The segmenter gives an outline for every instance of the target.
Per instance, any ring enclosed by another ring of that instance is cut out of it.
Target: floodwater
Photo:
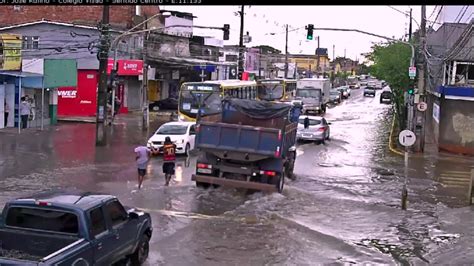
[[[331,124],[331,140],[322,145],[303,143],[298,145],[295,171],[297,178],[294,182],[287,179],[283,194],[248,193],[239,190],[223,188],[205,190],[196,188],[190,177],[194,171],[195,155],[187,168],[183,156],[178,159],[176,174],[170,187],[164,187],[164,177],[161,172],[161,158],[154,158],[148,168],[148,176],[141,191],[137,189],[133,147],[144,144],[152,132],[141,131],[140,123],[132,116],[119,117],[116,123],[110,130],[107,147],[95,147],[95,124],[66,123],[41,132],[29,130],[19,135],[0,132],[0,205],[12,198],[52,189],[73,188],[114,194],[126,205],[141,208],[149,212],[153,220],[154,231],[150,246],[151,250],[147,265],[260,265],[267,264],[290,265],[341,264],[474,264],[474,209],[466,204],[467,197],[468,173],[474,164],[467,158],[441,155],[410,156],[407,182],[409,194],[408,210],[404,211],[400,208],[401,189],[405,181],[403,157],[389,152],[387,142],[391,123],[390,106],[381,104],[378,97],[363,97],[362,90],[354,90],[350,98],[337,106],[330,108],[325,116]],[[155,130],[159,124],[155,123],[150,127]]]

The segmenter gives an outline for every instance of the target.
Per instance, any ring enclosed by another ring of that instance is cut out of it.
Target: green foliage
[[[394,110],[397,116],[398,124],[402,126],[399,128],[405,128],[405,123],[406,113],[404,103],[404,94],[410,86],[410,80],[408,74],[408,69],[410,65],[411,49],[407,44],[392,42],[394,43],[382,44],[377,44],[372,47],[372,51],[368,56],[369,59],[375,63],[370,68],[370,73],[378,78],[387,81],[389,84],[394,96]]]

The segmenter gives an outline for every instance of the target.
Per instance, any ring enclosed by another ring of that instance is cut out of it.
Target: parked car
[[[380,99],[380,103],[388,103],[388,104],[392,103],[393,99],[393,95],[391,90],[389,89],[385,89],[381,92]]]
[[[152,235],[152,226],[150,214],[136,209],[125,208],[115,196],[91,193],[74,193],[62,191],[55,191],[9,201],[4,207],[0,221],[0,265],[110,265],[120,262],[130,263],[134,265],[141,265],[146,261],[149,251],[149,242]]]
[[[149,104],[149,108],[151,111],[166,110],[177,110],[178,108],[178,100],[174,98],[168,98],[166,99],[165,99],[153,102]]]
[[[376,93],[376,89],[373,87],[368,86],[364,88],[364,97],[367,96],[371,95],[371,96],[375,97]]]
[[[318,116],[300,116],[298,123],[297,132],[297,140],[303,140],[314,141],[317,143],[325,143],[325,140],[329,140],[330,136],[330,126],[329,128],[330,123],[327,122],[325,118]],[[309,127],[305,129],[304,124],[305,118],[309,118]]]
[[[195,122],[169,122],[160,126],[156,132],[149,139],[147,143],[147,147],[152,147],[161,151],[166,137],[169,136],[171,141],[175,143],[177,147],[176,152],[178,154],[182,154],[189,155],[189,152],[194,148],[196,131],[195,126]]]
[[[331,89],[330,94],[330,102],[332,102],[334,104],[338,104],[342,102],[342,93],[339,91],[335,89]]]

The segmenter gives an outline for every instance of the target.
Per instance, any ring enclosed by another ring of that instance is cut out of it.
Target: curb
[[[404,156],[404,153],[400,151],[395,147],[394,148],[393,138],[393,134],[395,122],[395,114],[392,119],[392,125],[389,138],[389,147],[390,151],[401,156]]]

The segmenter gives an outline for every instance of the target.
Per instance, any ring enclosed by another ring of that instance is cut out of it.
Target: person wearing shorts
[[[175,170],[176,150],[176,145],[172,142],[171,141],[170,137],[166,137],[165,140],[163,147],[163,164],[162,168],[163,172],[165,175],[165,179],[166,181],[165,186],[168,186],[172,176],[173,175],[175,174]]]
[[[152,154],[156,153],[156,151],[148,148],[149,147],[144,146],[140,146],[135,148],[137,168],[138,168],[138,187],[140,190],[145,176],[146,174],[146,169],[149,161]]]

